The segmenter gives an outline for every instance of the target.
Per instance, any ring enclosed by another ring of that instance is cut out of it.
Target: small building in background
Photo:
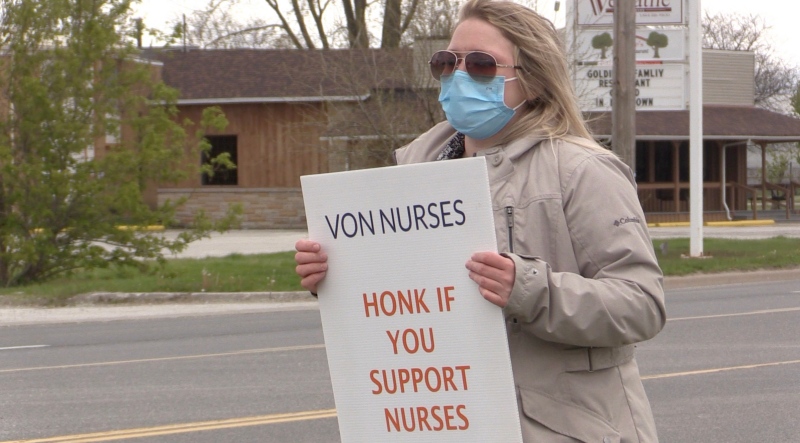
[[[186,156],[186,167],[198,171],[184,182],[173,186],[158,186],[154,192],[158,203],[185,197],[188,201],[177,214],[179,219],[188,222],[199,209],[212,216],[224,214],[229,205],[236,203],[243,205],[242,228],[306,228],[299,177],[305,175],[391,165],[391,153],[444,118],[437,100],[438,84],[430,78],[426,61],[435,50],[447,47],[446,39],[419,40],[414,48],[349,50],[215,50],[185,49],[150,51],[146,56],[159,62],[164,83],[180,91],[178,119],[200,120],[201,111],[208,106],[220,106],[230,123],[223,132],[195,130],[211,142],[211,155],[228,152],[238,168],[209,176],[200,174],[199,166],[205,159]],[[762,166],[761,181],[754,181],[748,171],[748,145],[764,160],[770,144],[800,141],[800,119],[754,107],[754,53],[704,50],[704,219],[713,220],[759,217],[756,211],[771,208],[770,195],[791,195],[799,185],[796,180],[780,184],[764,180],[766,168]],[[649,222],[689,220],[689,111],[641,111],[636,113],[636,174],[639,196]],[[611,134],[611,115],[607,111],[586,114],[599,141],[607,142]]]

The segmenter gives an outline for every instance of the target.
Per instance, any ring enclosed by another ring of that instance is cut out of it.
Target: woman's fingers
[[[327,262],[327,255],[321,252],[297,252],[295,255],[295,260],[297,264],[323,263]]]
[[[327,256],[321,249],[319,243],[304,239],[297,241],[295,245],[296,252],[295,256],[295,260],[298,265],[302,265],[327,262]]]
[[[323,272],[311,274],[306,276],[301,279],[301,286],[307,290],[315,294],[317,293],[317,287],[320,282],[324,279],[326,273]]]
[[[466,264],[467,269],[470,271],[469,277],[478,284],[480,292],[485,299],[503,308],[507,303],[514,285],[515,271],[515,266],[513,261],[509,258],[493,252],[480,252],[474,254]]]
[[[295,260],[297,264],[295,271],[301,279],[301,286],[310,291],[316,293],[317,285],[325,278],[328,267],[327,261],[328,257],[322,250],[318,243],[304,239],[296,241],[295,248],[297,251],[295,255]]]
[[[319,243],[309,240],[305,239],[301,239],[296,242],[295,249],[299,252],[319,252],[321,249]]]

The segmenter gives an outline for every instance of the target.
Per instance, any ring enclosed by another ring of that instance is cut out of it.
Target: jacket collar
[[[457,131],[445,121],[438,124],[406,146],[395,151],[395,158],[400,163],[427,161],[435,160],[452,138],[457,135]],[[498,153],[512,161],[529,151],[547,138],[540,135],[532,135],[517,140],[505,146],[496,146],[479,151],[477,155],[482,156]]]

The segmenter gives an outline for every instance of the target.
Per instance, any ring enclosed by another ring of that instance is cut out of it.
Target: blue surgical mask
[[[439,100],[449,123],[458,131],[471,138],[478,139],[484,139],[494,136],[511,120],[515,112],[524,102],[512,109],[504,104],[504,86],[507,81],[517,80],[516,77],[507,80],[502,76],[496,76],[487,82],[476,81],[465,72],[457,69],[453,74],[441,76],[441,88]]]

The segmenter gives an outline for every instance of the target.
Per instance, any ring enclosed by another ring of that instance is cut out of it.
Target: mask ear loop
[[[514,111],[515,111],[524,105],[527,101],[527,99],[523,99],[523,101],[519,104],[511,109]],[[505,79],[504,78],[504,82],[508,82],[520,79],[517,77],[511,77],[513,78]]]

